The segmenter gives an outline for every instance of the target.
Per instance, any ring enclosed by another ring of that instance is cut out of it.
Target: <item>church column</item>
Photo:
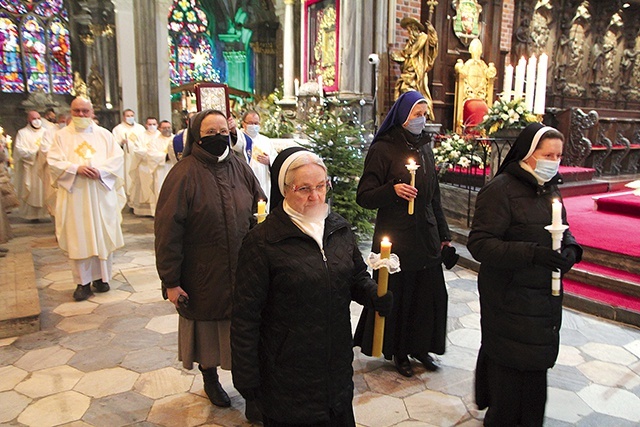
[[[140,30],[135,33],[136,61],[136,67],[138,79],[137,94],[139,105],[137,114],[141,121],[150,116],[158,116],[159,109],[158,96],[158,68],[156,19],[152,18],[156,16],[156,4],[155,0],[136,0],[134,3],[134,27]],[[122,46],[130,46],[131,40],[127,40]]]
[[[111,0],[115,6],[116,39],[118,46],[122,47],[117,49],[118,69],[119,82],[121,90],[121,102],[119,106],[121,111],[128,108],[133,110],[138,114],[137,86],[136,61],[136,45],[131,43],[135,38],[133,5],[130,0]]]
[[[294,42],[295,38],[294,29],[294,6],[295,0],[285,0],[285,13],[284,17],[285,19],[283,39],[284,39],[283,56],[283,72],[284,94],[283,101],[286,103],[295,103],[294,90],[294,65],[295,51]]]
[[[156,19],[157,47],[158,98],[159,113],[158,120],[167,120],[171,121],[171,91],[169,71],[168,23],[168,13],[173,1],[171,0],[157,0]]]
[[[340,4],[340,36],[339,81],[338,79],[340,97],[352,98],[370,92],[371,78],[365,71],[370,69],[370,65],[363,60],[372,52],[373,42],[371,37],[362,37],[370,31],[364,31],[363,18],[365,10],[373,10],[373,0],[343,0]],[[370,30],[373,24],[369,14],[367,14],[367,25]]]

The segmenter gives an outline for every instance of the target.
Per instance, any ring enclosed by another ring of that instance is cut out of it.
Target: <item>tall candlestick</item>
[[[514,91],[514,100],[522,99],[524,88],[524,81],[526,69],[526,61],[524,57],[521,57],[515,70],[516,73]]]
[[[324,93],[323,90],[323,79],[322,75],[318,75],[317,80],[318,80],[319,92],[319,97],[322,98],[323,98]]]
[[[409,164],[405,165],[409,172],[410,172],[411,178],[410,185],[415,188],[415,178],[416,170],[421,166],[416,164],[416,163],[413,159],[409,159]],[[413,198],[409,200],[408,209],[408,214],[413,216],[414,212],[414,200]]]
[[[512,93],[513,74],[514,70],[513,66],[509,64],[505,68],[505,72],[503,86],[503,90],[502,99],[506,102],[510,101]]]
[[[554,199],[552,205],[552,221],[551,226],[556,227],[563,224],[562,221],[562,215],[561,217],[562,209],[562,204],[558,199]]]
[[[526,81],[525,104],[527,110],[532,111],[533,109],[535,91],[536,79],[536,72],[537,60],[534,54],[529,59],[526,70]]]
[[[534,106],[533,110],[534,114],[542,115],[545,113],[546,91],[547,71],[548,61],[548,57],[545,53],[541,54],[538,62],[536,84]]]
[[[294,93],[296,97],[299,96],[299,81],[296,77],[296,79],[294,79]]]
[[[552,223],[544,228],[549,231],[552,237],[552,249],[556,251],[560,252],[562,244],[564,230],[570,228],[562,223],[562,204],[558,199],[554,199],[552,205]],[[561,272],[556,270],[557,271],[552,271],[551,288],[552,296],[559,296],[561,288]]]
[[[384,337],[385,318],[381,316],[376,312],[375,317],[372,350],[372,356],[377,357],[381,357]],[[387,292],[389,271],[387,267],[381,267],[378,271],[378,283],[377,294],[379,297],[385,295]],[[387,237],[384,237],[380,245],[380,259],[387,259],[390,257],[392,244]]]

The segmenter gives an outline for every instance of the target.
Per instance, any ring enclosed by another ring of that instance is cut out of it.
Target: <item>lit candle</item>
[[[381,356],[384,336],[385,318],[380,316],[376,311],[375,317],[372,350],[372,356],[377,357]],[[387,267],[381,267],[378,271],[378,283],[377,294],[379,297],[385,295],[387,292],[389,271]],[[380,245],[380,259],[386,259],[390,258],[392,244],[387,237],[384,237]]]
[[[299,81],[296,77],[296,79],[294,79],[294,93],[296,97],[299,96]]]
[[[319,93],[319,97],[322,98],[324,94],[323,91],[323,79],[322,75],[318,75],[317,81],[318,79]]]
[[[534,54],[529,59],[526,70],[526,81],[525,104],[527,110],[532,111],[533,109],[535,91],[536,79],[536,72],[537,60]]]
[[[524,87],[524,82],[526,67],[526,61],[524,57],[521,57],[515,70],[516,74],[515,78],[514,95],[514,101],[522,98]]]
[[[410,185],[415,188],[415,178],[416,170],[421,166],[416,164],[416,163],[413,159],[409,159],[409,164],[405,165],[409,172],[410,172],[411,178]],[[408,214],[413,216],[414,212],[414,200],[413,198],[409,200],[408,209]]]
[[[552,205],[552,227],[555,227],[563,225],[562,220],[562,204],[558,199],[554,199]]]
[[[257,222],[259,223],[263,222],[266,216],[266,202],[263,200],[259,200],[257,206]]]
[[[538,62],[535,94],[534,107],[533,111],[535,115],[536,114],[542,115],[545,113],[546,91],[547,71],[548,61],[548,57],[545,53],[541,54]]]
[[[503,90],[502,99],[506,102],[510,101],[512,92],[513,74],[514,70],[513,66],[509,64],[505,68],[505,72],[503,86]]]

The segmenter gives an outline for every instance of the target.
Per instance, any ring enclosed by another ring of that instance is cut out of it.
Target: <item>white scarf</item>
[[[327,203],[325,204],[326,208],[321,214],[314,217],[304,215],[292,208],[285,199],[283,202],[283,208],[293,222],[301,231],[314,239],[322,251],[323,249],[323,240],[325,220],[329,212]]]

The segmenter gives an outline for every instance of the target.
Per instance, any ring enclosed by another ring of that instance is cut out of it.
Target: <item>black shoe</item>
[[[108,283],[104,282],[100,279],[98,280],[93,281],[93,286],[95,289],[95,291],[101,293],[106,292],[110,290],[110,287]]]
[[[87,285],[77,285],[77,287],[73,294],[73,298],[77,301],[82,301],[88,299],[91,295],[92,297],[93,293],[91,289],[90,284],[85,284]]]
[[[412,377],[413,375],[413,371],[409,360],[406,356],[402,358],[399,358],[394,356],[394,363],[397,370],[400,374],[406,377]]]
[[[199,365],[199,368],[203,375],[204,385],[204,390],[211,402],[218,407],[229,407],[232,405],[229,397],[219,382],[216,368],[202,369]]]
[[[10,250],[9,249],[4,247],[0,247],[0,253],[6,253]]]
[[[245,413],[245,417],[246,417],[248,421],[256,423],[258,422],[263,423],[263,417],[256,400],[246,401]]]
[[[440,368],[436,363],[432,357],[427,353],[428,354],[416,355],[412,355],[412,357],[421,362],[427,371],[429,371],[433,372],[439,370]]]

